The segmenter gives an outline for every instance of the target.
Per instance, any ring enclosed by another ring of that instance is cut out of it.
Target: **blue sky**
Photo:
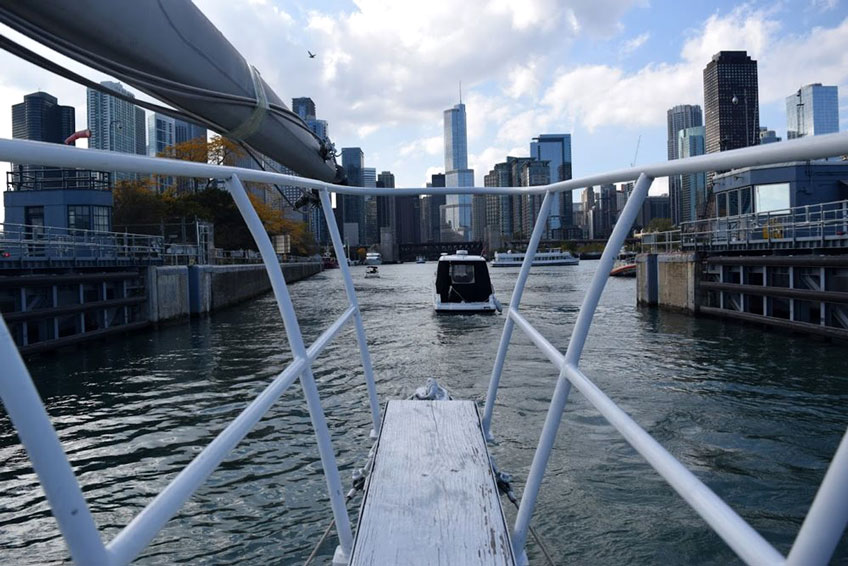
[[[840,129],[848,129],[848,6],[840,0],[802,0],[748,3],[610,0],[523,0],[398,2],[389,0],[278,2],[271,0],[199,0],[195,2],[286,101],[298,96],[312,96],[338,147],[359,146],[365,151],[366,166],[395,172],[398,186],[422,186],[433,172],[443,170],[442,111],[457,102],[460,79],[469,122],[469,161],[479,183],[494,163],[509,155],[528,155],[530,138],[542,133],[572,133],[574,177],[630,165],[640,138],[637,165],[666,159],[665,110],[676,104],[703,104],[702,70],[715,51],[745,49],[759,62],[761,122],[785,137],[785,97],[804,84],[818,82],[840,86]],[[5,74],[0,80],[0,96],[6,108],[39,87],[58,96],[61,103],[76,105],[78,127],[86,125],[84,89],[3,55]],[[10,109],[0,117],[1,135],[10,136]],[[666,184],[659,180],[652,192],[662,192]],[[102,81],[104,76],[88,71],[87,75]],[[307,49],[318,55],[309,60]]]

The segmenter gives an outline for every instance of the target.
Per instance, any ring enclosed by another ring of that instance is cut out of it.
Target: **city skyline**
[[[667,1],[650,5],[616,0],[603,12],[582,1],[568,8],[532,1],[520,10],[481,3],[411,6],[322,0],[311,4],[198,0],[198,6],[285,100],[310,95],[333,130],[331,136],[337,147],[362,146],[371,164],[394,172],[398,186],[423,186],[434,172],[443,170],[441,112],[457,102],[457,82],[463,81],[463,101],[468,107],[468,165],[475,170],[475,184],[483,185],[483,176],[506,155],[528,156],[528,140],[542,132],[563,132],[572,134],[574,178],[630,165],[641,134],[637,165],[666,160],[665,111],[676,104],[702,104],[701,71],[717,51],[743,49],[759,62],[761,122],[786,140],[785,98],[807,83],[841,86],[841,129],[846,129],[848,73],[842,54],[848,51],[848,8],[843,3],[792,1],[776,6],[761,1],[740,5],[728,2],[683,7]],[[84,89],[6,55],[7,69],[0,90],[7,107],[40,88],[77,108],[77,125],[85,124]],[[110,79],[36,46],[38,51],[97,81]],[[437,32],[449,21],[474,21],[477,25],[447,39]],[[481,46],[497,33],[498,45],[490,53]],[[8,133],[10,116],[1,116],[0,129]],[[658,180],[652,193],[664,192],[665,180]],[[306,54],[307,47],[318,56],[311,60]],[[19,40],[21,36],[5,30],[10,38]],[[256,29],[247,36],[242,29]]]

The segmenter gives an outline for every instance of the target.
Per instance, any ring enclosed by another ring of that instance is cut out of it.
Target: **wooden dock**
[[[398,401],[388,402],[373,467],[363,500],[350,565],[515,565],[511,544],[475,403],[471,401]]]

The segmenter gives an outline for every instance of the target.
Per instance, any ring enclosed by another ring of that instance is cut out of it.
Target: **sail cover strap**
[[[256,105],[247,119],[238,126],[227,133],[228,137],[241,140],[244,140],[256,132],[260,127],[266,115],[269,108],[268,100],[265,92],[264,85],[259,72],[255,67],[250,66],[251,74],[253,81],[256,100]]]

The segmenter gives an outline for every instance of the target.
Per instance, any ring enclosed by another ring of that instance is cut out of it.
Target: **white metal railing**
[[[848,245],[848,200],[800,206],[784,210],[759,212],[694,221],[680,224],[679,238],[684,249],[743,249],[747,247],[763,248],[784,246],[788,244],[807,245]]]
[[[517,325],[560,371],[511,535],[516,556],[525,561],[524,544],[543,476],[572,384],[576,387],[746,563],[782,563],[785,558],[623,411],[577,368],[592,319],[614,260],[644,200],[653,177],[815,158],[848,153],[848,133],[811,137],[781,143],[671,161],[537,187],[509,188],[456,187],[395,189],[346,187],[275,173],[85,149],[21,140],[0,139],[0,160],[64,167],[83,167],[140,173],[223,179],[257,244],[271,282],[293,355],[293,361],[188,466],[113,539],[104,545],[55,431],[5,324],[0,321],[0,357],[7,362],[0,383],[0,397],[31,459],[74,561],[80,564],[126,564],[135,558],[188,498],[298,377],[301,381],[315,432],[340,542],[333,562],[346,563],[350,556],[352,535],[329,433],[310,366],[345,324],[353,319],[366,382],[373,426],[372,438],[379,433],[380,415],[371,361],[348,263],[339,262],[349,306],[308,349],[305,345],[276,254],[242,186],[242,181],[266,182],[317,190],[337,257],[344,257],[343,245],[331,206],[330,193],[400,195],[435,194],[544,194],[544,199],[512,297],[487,393],[483,421],[485,434],[490,437],[494,404],[512,330]],[[605,183],[639,179],[608,242],[582,306],[564,356],[519,313],[520,301],[551,204],[551,193]],[[793,564],[825,563],[832,553],[848,520],[848,433],[838,449],[786,562]]]
[[[9,260],[153,260],[160,259],[164,249],[163,237],[150,235],[25,224],[7,223],[0,223],[0,259]]]

